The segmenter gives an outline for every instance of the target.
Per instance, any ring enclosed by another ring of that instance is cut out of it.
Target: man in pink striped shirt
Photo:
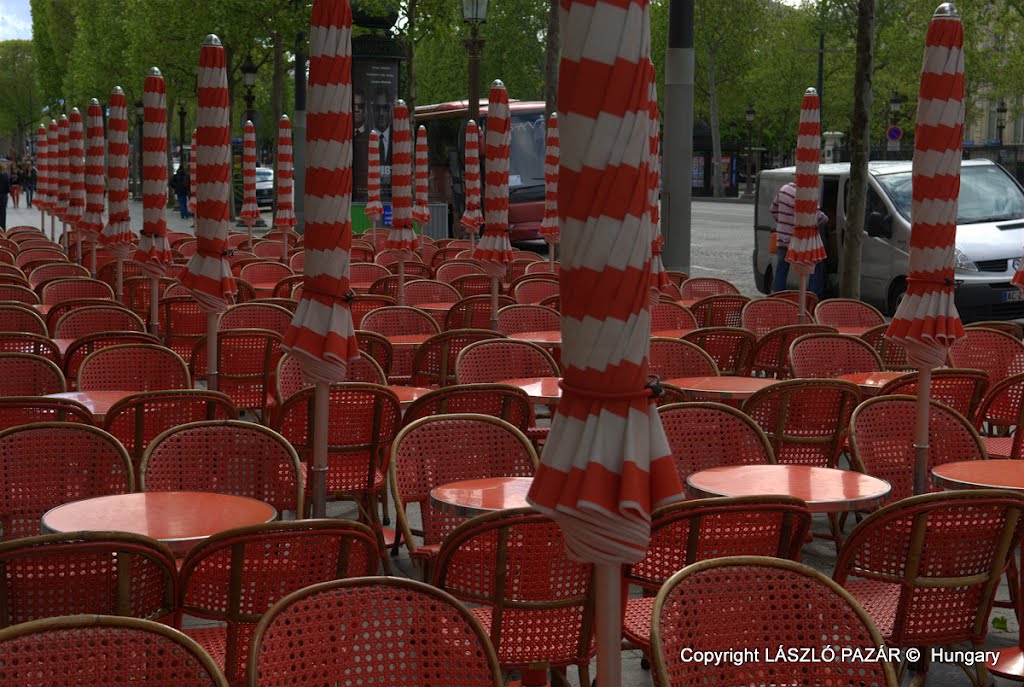
[[[772,202],[770,208],[771,215],[776,220],[777,260],[772,289],[773,292],[786,290],[789,267],[786,256],[793,233],[795,218],[795,203],[796,187],[793,181],[781,187]],[[821,299],[824,297],[824,283],[825,259],[817,264],[807,286]],[[827,246],[824,230],[828,222],[828,216],[819,208],[817,212],[817,222],[823,243]]]

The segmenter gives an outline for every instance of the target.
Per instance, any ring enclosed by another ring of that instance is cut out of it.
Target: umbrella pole
[[[473,231],[469,231],[471,232],[468,232],[470,236],[471,246],[471,250],[475,252],[476,242],[476,233]]]
[[[799,323],[804,325],[807,321],[806,304],[808,277],[808,275],[801,273],[799,276]]]
[[[554,243],[548,243],[547,247],[548,249],[548,257],[549,271],[553,273],[555,272]]]
[[[56,216],[53,214],[51,214],[50,219],[51,220],[50,225],[51,241],[56,242]]]
[[[123,260],[119,256],[116,260],[115,273],[115,291],[118,303],[123,303]]]
[[[97,273],[97,250],[96,241],[94,237],[90,244],[91,251],[90,256],[90,272],[93,278],[95,278]]]
[[[248,240],[249,251],[253,251],[253,235],[252,237],[253,224],[249,221],[247,221],[246,224]]]
[[[622,620],[621,585],[621,570],[619,565],[595,565],[595,620],[597,667],[597,687],[618,687],[621,683],[621,642]]]
[[[45,211],[41,209],[40,212],[41,221],[40,222],[40,231],[45,234],[45,217],[46,219]]]
[[[150,333],[155,336],[159,336],[159,278],[151,275],[150,282]],[[122,274],[120,259],[118,262],[118,275],[119,291],[123,286],[120,278]]]
[[[326,518],[327,482],[326,478],[328,469],[327,460],[329,393],[329,383],[318,380],[315,385],[313,452],[313,462],[310,474],[311,510],[313,518]]]
[[[492,277],[491,282],[491,315],[490,324],[492,330],[497,331],[497,326],[499,295],[499,281],[498,277]]]
[[[399,278],[399,287],[398,291],[397,304],[402,307],[405,303],[404,291],[405,279],[405,261],[403,259],[399,261],[399,270],[398,274]]]
[[[212,311],[207,314],[207,390],[218,391],[217,348],[217,336],[219,313],[215,311]]]
[[[76,248],[77,256],[79,264],[84,266],[86,262],[83,252],[82,243],[82,234],[81,230],[76,230]]]
[[[927,493],[929,433],[930,389],[932,370],[928,368],[921,368],[919,372],[916,394],[917,403],[915,415],[914,446],[914,485],[913,490],[914,496]]]
[[[281,245],[282,251],[281,258],[282,262],[286,265],[288,264],[288,234],[286,228],[282,228],[282,234]]]

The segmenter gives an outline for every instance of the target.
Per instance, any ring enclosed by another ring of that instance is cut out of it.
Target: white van
[[[1020,291],[1009,283],[1024,253],[1024,190],[1014,177],[993,161],[979,159],[962,162],[956,245],[956,304],[964,321],[1024,318],[1024,302]],[[861,298],[891,315],[905,290],[911,227],[912,166],[910,161],[870,162],[866,222],[866,235],[862,237]],[[769,252],[770,237],[776,226],[769,209],[778,189],[794,179],[795,167],[762,171],[758,176],[754,218],[753,266],[756,285],[762,293],[771,293],[777,255]],[[826,245],[828,268],[826,296],[836,296],[840,256],[846,223],[850,167],[849,163],[821,164],[821,207],[829,217]],[[797,288],[797,275],[789,271],[788,288]]]

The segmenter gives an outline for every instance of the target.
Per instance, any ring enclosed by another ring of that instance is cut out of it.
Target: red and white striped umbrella
[[[70,200],[69,142],[70,124],[67,115],[62,114],[58,121],[58,164],[57,187],[57,217],[65,223]]]
[[[484,206],[485,222],[483,234],[476,246],[473,257],[483,262],[484,269],[493,280],[501,279],[512,259],[511,246],[508,233],[510,125],[508,97],[504,84],[498,79],[492,83],[489,96],[487,127],[485,139],[487,165],[484,190]]]
[[[85,182],[84,137],[84,127],[83,118],[78,108],[73,108],[69,119],[70,123],[69,133],[68,156],[69,184],[69,200],[65,220],[74,232],[77,246],[77,258],[79,262],[84,264],[82,252],[82,233],[80,225],[80,221],[85,212],[86,199]]]
[[[474,239],[479,232],[483,219],[481,208],[481,188],[479,146],[479,129],[475,121],[469,120],[466,127],[465,142],[465,209],[459,223],[467,233]]]
[[[308,81],[307,167],[305,185],[305,258],[302,297],[282,347],[298,358],[304,371],[316,381],[313,465],[310,472],[313,517],[324,517],[326,500],[327,438],[329,383],[345,380],[349,362],[360,356],[349,305],[351,299],[349,269],[352,234],[351,211],[352,177],[351,58],[351,9],[347,0],[314,0],[310,28],[310,67]]]
[[[422,125],[418,128],[415,149],[415,194],[412,215],[419,228],[422,235],[426,226],[430,222],[429,198],[429,177],[428,144],[426,128]]]
[[[820,102],[816,89],[808,88],[802,100],[796,152],[796,167],[793,235],[785,258],[800,278],[800,303],[801,317],[806,317],[806,294],[808,277],[826,256],[817,225],[820,148]]]
[[[133,251],[136,238],[130,227],[129,192],[129,133],[126,96],[120,87],[115,87],[110,97],[108,124],[108,158],[107,165],[108,187],[108,221],[99,238],[105,247],[121,259],[130,257]]]
[[[85,213],[79,223],[79,229],[86,231],[86,236],[91,246],[90,271],[95,277],[96,271],[96,245],[98,237],[104,226],[103,213],[105,206],[105,142],[103,122],[103,112],[98,100],[94,98],[90,102],[86,117],[85,193],[86,197]]]
[[[381,179],[379,149],[379,134],[375,129],[370,131],[367,155],[367,193],[368,197],[364,212],[374,227],[383,216],[384,212],[381,200]]]
[[[153,66],[144,82],[143,99],[143,143],[142,160],[143,222],[137,249],[134,260],[139,263],[143,272],[154,280],[165,275],[171,258],[165,214],[168,197],[167,158],[166,86],[159,69]],[[156,293],[150,297],[156,300]]]
[[[250,245],[252,244],[252,228],[260,217],[256,196],[256,141],[255,128],[252,122],[247,120],[243,128],[243,165],[242,169],[243,183],[243,203],[239,217],[247,228]]]
[[[651,275],[651,289],[652,305],[658,301],[662,289],[672,282],[664,268],[661,256],[664,241],[660,230],[659,191],[660,163],[660,119],[657,101],[656,75],[653,62],[648,62],[648,77],[650,102],[649,109],[650,125],[649,152],[650,160],[647,206],[652,238],[651,248],[652,252]]]
[[[965,333],[954,303],[954,260],[960,172],[965,110],[964,85],[963,27],[955,6],[946,2],[936,10],[928,29],[921,76],[912,173],[911,233],[907,290],[889,326],[886,336],[901,343],[907,350],[908,361],[919,370],[915,432],[915,455],[914,493],[924,493],[927,483],[928,421],[931,369],[944,365],[949,347]]]
[[[34,203],[41,213],[41,221],[40,230],[45,232],[45,214],[49,207],[47,196],[48,183],[47,178],[47,138],[46,127],[41,124],[38,128],[37,133],[36,152],[37,188]]]
[[[196,132],[194,128],[191,135],[189,163],[189,169],[190,193],[188,203],[188,210],[194,217],[196,209]]]
[[[541,237],[550,245],[559,242],[558,193],[559,143],[559,137],[557,113],[553,113],[548,119],[546,137],[546,148],[544,174],[545,186],[545,197],[544,214],[539,230]],[[549,248],[549,253],[553,253],[553,249]]]
[[[621,565],[642,558],[649,543],[652,510],[685,497],[648,383],[650,242],[645,215],[650,159],[649,91],[645,71],[650,49],[648,0],[564,0],[561,7],[562,49],[559,82],[560,122],[572,122],[572,134],[562,143],[560,173],[561,288],[563,394],[528,498],[535,508],[559,521],[569,552],[576,559],[596,563],[598,685],[619,685],[621,642]],[[593,84],[616,84],[615,88],[595,89]]]
[[[51,218],[51,240],[56,241],[56,220],[60,217],[59,188],[60,175],[59,166],[59,123],[52,118],[48,125],[47,134],[47,190],[46,194],[47,208]]]
[[[413,227],[412,149],[408,107],[402,99],[395,103],[392,129],[392,224],[385,246],[389,250],[399,250],[405,252],[410,259],[417,240]]]
[[[296,224],[296,218],[294,210],[292,131],[290,121],[287,115],[282,115],[279,124],[277,159],[277,195],[275,209],[274,226],[284,232],[291,232]]]

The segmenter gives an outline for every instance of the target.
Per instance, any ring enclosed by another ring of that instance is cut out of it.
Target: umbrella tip
[[[805,96],[814,96],[818,95],[816,89],[812,87],[808,87],[805,92]]]
[[[120,95],[124,95],[124,92],[121,86],[115,86],[112,90],[112,94]]]
[[[60,118],[59,118],[61,121],[68,120],[68,118],[66,114],[61,114]]]
[[[254,127],[252,120],[247,119],[244,124],[244,128]]]
[[[476,126],[476,124],[475,120],[471,118],[467,122],[467,127],[470,125]]]
[[[217,35],[211,33],[206,36],[203,41],[203,45],[214,46],[222,46],[221,41]]]
[[[498,79],[496,79],[491,83],[491,88],[505,88],[505,85],[502,80]]]
[[[954,3],[950,2],[946,2],[939,5],[935,11],[933,16],[938,17],[959,18],[959,13]]]
[[[400,107],[404,108],[407,107],[406,101],[403,100],[405,99],[398,99],[395,103],[395,108]]]
[[[148,76],[153,76],[158,77],[162,76],[162,74],[159,68],[155,67],[151,67],[148,71]]]
[[[91,99],[90,100],[90,105],[93,106],[99,106],[99,101],[97,98],[93,98]]]
[[[556,112],[552,112],[549,118],[551,120],[557,120],[558,118],[558,113]]]
[[[289,117],[285,114],[283,114],[280,119],[282,122],[287,121],[289,121]]]

